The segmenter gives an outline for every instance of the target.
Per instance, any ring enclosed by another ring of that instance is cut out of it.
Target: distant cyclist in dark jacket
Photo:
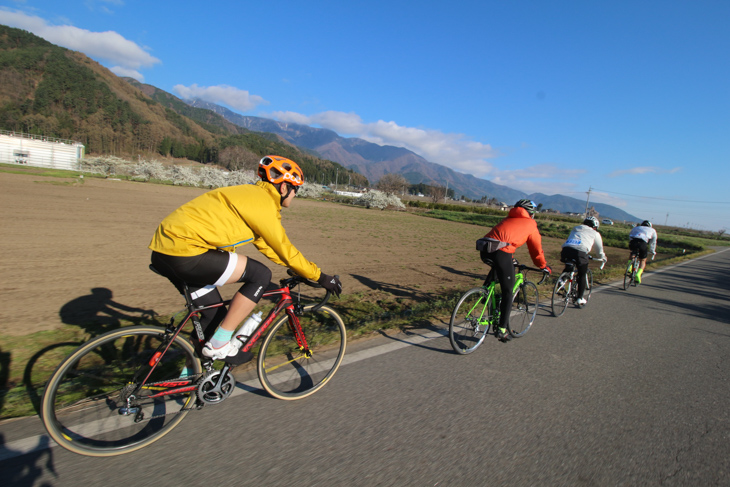
[[[523,199],[518,201],[510,211],[507,217],[491,229],[480,242],[484,243],[480,251],[480,256],[483,262],[492,267],[485,282],[490,282],[497,279],[501,286],[502,292],[498,338],[504,342],[508,341],[512,338],[508,331],[515,278],[515,269],[513,263],[513,255],[517,248],[526,243],[533,263],[547,273],[551,274],[551,269],[546,262],[541,244],[541,236],[538,231],[534,216],[536,206],[534,201]]]
[[[649,251],[655,256],[656,255],[657,233],[650,222],[646,220],[639,225],[633,228],[629,235],[629,248],[632,253],[637,253],[639,258],[639,269],[636,274],[636,282],[641,284],[641,277],[645,268]]]

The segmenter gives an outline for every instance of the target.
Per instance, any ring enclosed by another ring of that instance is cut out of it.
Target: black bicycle
[[[137,450],[159,439],[179,424],[190,410],[222,402],[234,391],[236,382],[231,371],[234,363],[214,361],[202,355],[203,332],[197,322],[199,311],[228,306],[230,300],[196,308],[186,286],[186,313],[181,320],[172,319],[167,327],[133,326],[109,332],[82,345],[60,364],[47,383],[41,405],[41,418],[50,436],[61,446],[76,453],[92,456],[112,456]],[[243,346],[239,354],[249,354],[263,335],[257,362],[257,372],[263,388],[274,397],[286,400],[300,399],[316,392],[332,378],[343,359],[346,346],[346,332],[343,320],[327,303],[330,292],[316,305],[303,305],[300,294],[291,291],[300,284],[319,287],[317,283],[293,275],[280,281],[280,288],[266,290],[263,296],[277,299],[275,306]],[[194,346],[179,334],[189,322],[194,322]]]

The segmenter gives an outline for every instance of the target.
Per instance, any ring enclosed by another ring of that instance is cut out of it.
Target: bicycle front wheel
[[[449,326],[449,337],[453,350],[460,354],[469,354],[478,348],[483,342],[493,321],[494,295],[490,295],[483,287],[470,289],[459,299],[452,314]]]
[[[78,348],[60,364],[47,383],[41,405],[41,418],[49,434],[60,446],[79,454],[91,456],[111,456],[131,452],[148,445],[162,437],[178,424],[195,402],[195,379],[201,374],[201,367],[192,346],[178,335],[174,340],[160,328],[141,326],[116,330],[97,337]],[[159,393],[183,385],[183,391],[166,395]]]
[[[289,400],[301,399],[312,394],[324,386],[335,373],[343,360],[346,347],[346,330],[342,318],[330,307],[326,305],[319,308],[316,312],[312,312],[313,305],[305,307],[303,315],[298,317],[305,343],[295,334],[294,327],[287,314],[276,321],[262,343],[257,362],[257,372],[262,385],[269,394],[278,399]]]
[[[510,334],[514,337],[520,337],[527,333],[534,322],[539,304],[539,295],[537,287],[533,282],[525,281],[521,286],[513,301],[512,308],[512,313],[510,317]]]
[[[564,272],[558,278],[554,286],[551,302],[552,309],[552,313],[555,317],[559,317],[563,315],[569,303],[570,287],[570,273]]]

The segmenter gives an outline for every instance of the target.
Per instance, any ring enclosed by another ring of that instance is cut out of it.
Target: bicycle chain
[[[159,414],[159,413],[149,417],[143,417],[138,423],[148,422],[154,419],[162,418],[171,415],[176,415],[189,412],[190,411],[202,409],[206,403],[200,400],[197,396],[197,390],[196,393],[196,400],[194,405],[180,410]],[[125,391],[123,393],[124,397],[136,387],[136,385],[131,383],[124,387]],[[197,377],[196,383],[201,383],[204,375],[209,375],[212,370],[205,374],[198,374]],[[191,378],[196,376],[190,376]]]

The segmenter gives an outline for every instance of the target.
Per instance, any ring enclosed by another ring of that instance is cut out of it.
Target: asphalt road
[[[379,338],[349,347],[347,361],[324,390],[302,401],[286,402],[267,397],[255,380],[240,386],[236,394],[221,404],[192,413],[167,437],[136,453],[104,459],[82,457],[49,445],[37,417],[0,424],[0,477],[4,485],[94,486],[99,485],[194,485],[413,486],[536,485],[730,485],[730,289],[730,252],[725,251],[646,275],[642,285],[627,292],[613,285],[597,288],[586,309],[569,308],[560,319],[541,309],[533,329],[523,338],[504,344],[491,337],[473,355],[454,355],[444,334],[446,328]]]

